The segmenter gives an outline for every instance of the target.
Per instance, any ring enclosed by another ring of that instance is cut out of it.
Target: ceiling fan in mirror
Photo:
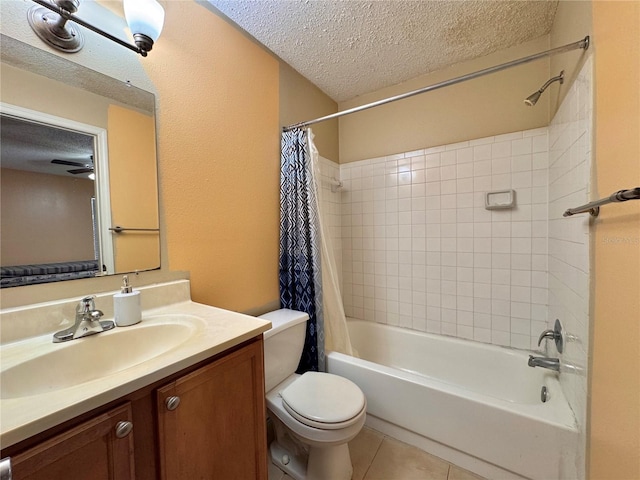
[[[51,160],[52,164],[62,165],[76,167],[80,168],[76,168],[67,170],[68,173],[75,175],[90,173],[89,178],[94,179],[94,174],[93,155],[91,155],[88,161],[76,161],[59,159],[55,159]]]

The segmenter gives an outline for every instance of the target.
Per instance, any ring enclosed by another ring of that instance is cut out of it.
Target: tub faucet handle
[[[555,339],[555,335],[554,330],[550,329],[546,329],[548,330],[543,331],[538,340],[538,346],[540,346],[543,340],[544,339],[548,338],[549,339]]]
[[[564,336],[562,326],[560,320],[556,319],[554,324],[554,328],[543,331],[538,340],[538,345],[539,347],[544,339],[553,339],[555,343],[557,351],[560,353],[563,353],[564,341]]]

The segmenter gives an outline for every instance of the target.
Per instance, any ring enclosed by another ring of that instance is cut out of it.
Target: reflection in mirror
[[[2,35],[2,96],[1,201],[0,259],[3,287],[154,269],[160,268],[160,249],[156,154],[155,147],[155,107],[153,95],[122,82],[9,38]]]
[[[26,276],[31,284],[56,279],[95,277],[101,271],[94,180],[94,136],[32,122],[2,114],[0,118],[0,150],[1,154],[0,187],[0,211],[1,229],[0,258],[2,265],[2,287],[26,283]],[[45,264],[38,272],[33,266],[29,269],[19,266]]]

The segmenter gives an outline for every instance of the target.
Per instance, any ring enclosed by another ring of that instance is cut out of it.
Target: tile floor
[[[352,480],[483,480],[482,478],[423,451],[372,429],[365,427],[359,435],[349,443],[351,458],[354,469]],[[291,478],[273,465],[269,467],[269,480],[291,480]]]

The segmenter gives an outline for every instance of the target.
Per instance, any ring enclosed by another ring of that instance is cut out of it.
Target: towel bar
[[[114,232],[117,233],[121,233],[125,231],[147,231],[151,232],[154,231],[158,231],[159,233],[159,228],[129,228],[118,226],[114,226],[116,227],[110,227],[109,230]]]

